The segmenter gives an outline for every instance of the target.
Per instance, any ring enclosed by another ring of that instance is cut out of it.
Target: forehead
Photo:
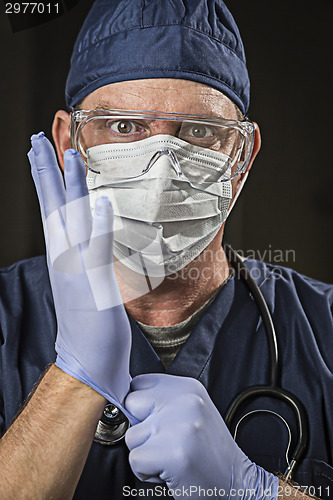
[[[141,110],[158,111],[216,116],[232,119],[237,119],[236,107],[233,102],[219,91],[207,85],[187,80],[160,78],[162,79],[150,79],[119,82],[107,85],[99,88],[84,98],[81,104],[82,109],[120,109]]]

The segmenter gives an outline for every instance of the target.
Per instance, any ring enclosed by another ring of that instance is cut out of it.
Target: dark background
[[[228,222],[226,239],[237,249],[295,269],[314,278],[331,282],[333,278],[332,253],[332,145],[332,18],[333,10],[331,1],[305,2],[286,0],[271,2],[267,0],[228,0],[227,4],[238,22],[244,40],[252,86],[249,117],[260,123],[263,145],[243,192]],[[0,74],[1,118],[0,125],[1,169],[0,185],[1,193],[1,233],[0,266],[6,266],[18,260],[43,253],[44,245],[38,207],[26,154],[29,149],[29,138],[32,133],[42,130],[50,137],[53,116],[56,110],[64,107],[64,89],[72,45],[92,1],[79,0],[76,6],[64,15],[45,24],[13,33],[8,19],[4,12],[4,4],[0,4],[0,31],[1,65]]]

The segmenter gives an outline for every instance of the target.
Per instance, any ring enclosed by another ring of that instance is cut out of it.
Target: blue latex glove
[[[123,403],[130,386],[129,363],[131,343],[131,331],[127,315],[124,308],[113,269],[113,242],[112,238],[113,214],[111,205],[107,197],[97,199],[93,218],[90,209],[85,167],[79,153],[74,150],[67,150],[64,155],[65,169],[65,185],[51,144],[42,133],[31,137],[32,147],[28,155],[41,209],[47,252],[47,261],[58,326],[56,342],[56,365],[65,372],[93,388],[111,402],[124,411],[131,421],[135,422],[124,408]]]
[[[215,495],[206,495],[214,498],[249,499],[277,499],[279,479],[250,461],[234,441],[221,416],[209,397],[203,385],[195,379],[162,374],[149,374],[138,376],[132,380],[131,387],[132,392],[126,398],[125,407],[141,422],[127,430],[125,439],[130,452],[129,459],[133,471],[140,480],[159,483],[165,482],[176,498],[189,498],[196,499],[205,496],[203,490],[213,490]]]

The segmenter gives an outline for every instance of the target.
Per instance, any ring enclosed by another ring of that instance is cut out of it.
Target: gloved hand
[[[139,375],[132,380],[131,391],[124,402],[127,410],[141,422],[127,430],[125,440],[130,451],[129,460],[133,471],[140,480],[151,482],[165,482],[176,498],[202,498],[207,490],[213,490],[214,494],[209,496],[214,498],[251,499],[277,499],[279,479],[250,461],[234,441],[221,416],[209,397],[203,385],[195,379],[163,374]]]
[[[51,144],[42,133],[32,136],[32,148],[28,155],[41,209],[47,252],[47,261],[58,326],[56,342],[56,365],[65,372],[93,388],[111,402],[124,411],[131,421],[135,422],[124,408],[123,403],[130,386],[129,363],[131,340],[131,328],[121,298],[113,269],[113,245],[112,236],[113,214],[111,205],[107,197],[99,198],[96,202],[94,216],[91,215],[88,192],[85,179],[86,173],[85,166],[78,152],[74,150],[67,150],[64,155],[65,167],[65,185]]]

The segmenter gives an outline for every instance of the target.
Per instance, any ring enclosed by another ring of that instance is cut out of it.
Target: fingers
[[[31,172],[35,186],[39,202],[42,218],[43,222],[45,220],[45,216],[42,196],[40,183],[37,171],[35,159],[35,155],[33,149],[31,148],[27,155],[31,166]]]
[[[107,197],[101,197],[96,200],[92,226],[91,238],[90,238],[88,255],[86,261],[86,269],[94,269],[112,264],[113,260],[113,239],[112,235],[113,229],[113,213],[111,203]]]
[[[163,472],[160,462],[161,462],[161,445],[158,441],[152,444],[150,441],[132,450],[129,455],[129,462],[132,470],[139,480],[147,482],[153,482],[160,483],[165,482],[160,479],[160,476]]]
[[[84,165],[79,153],[74,150],[67,150],[64,156],[66,189],[53,147],[44,134],[40,133],[31,137],[32,149],[28,155],[31,164],[32,172],[41,208],[47,247],[51,262],[54,266],[56,261],[60,271],[72,268],[73,272],[78,272],[75,266],[73,268],[72,262],[75,257],[72,250],[75,246],[83,244],[89,240],[91,233],[91,215],[88,191],[85,178],[86,172]],[[66,259],[59,260],[62,255]]]
[[[159,464],[162,449],[158,444],[158,433],[153,416],[149,416],[149,411],[146,420],[131,427],[127,431],[125,437],[126,444],[130,451],[129,460],[131,467],[135,475],[142,481],[159,483],[162,482],[159,476],[161,472]],[[133,393],[127,396],[125,403],[125,408],[135,407],[134,401],[138,401],[142,397],[142,393],[146,393],[149,391],[140,391],[140,393]],[[132,403],[127,407],[128,399],[132,399]],[[143,417],[146,412],[140,413]],[[154,440],[157,435],[157,441]]]
[[[113,228],[113,212],[111,204],[107,197],[102,197],[96,200],[93,222],[92,232],[89,244],[88,254],[85,262],[86,270],[91,289],[95,302],[98,311],[108,309],[122,304],[122,300],[114,273],[113,268],[113,240],[112,236]]]
[[[88,191],[86,183],[86,171],[85,166],[78,151],[70,149],[65,151],[64,157],[65,167],[66,203],[62,210],[62,215],[66,222],[66,227],[68,236],[71,246],[81,244],[89,240],[91,233],[91,227],[92,221]]]
[[[126,398],[125,403],[125,407],[137,420],[142,421],[149,417],[154,410],[156,401],[156,397],[151,390],[147,389],[148,390],[143,390],[129,393]]]
[[[156,373],[152,373],[148,374],[145,374],[139,375],[132,379],[131,384],[131,391],[135,391],[153,388],[154,387],[158,384],[165,379],[170,377],[169,375]]]
[[[51,264],[59,271],[77,273],[82,272],[82,260],[84,262],[97,310],[104,310],[122,304],[122,301],[113,271],[113,240],[112,236],[113,226],[113,212],[109,200],[105,197],[96,201],[96,207],[93,222],[90,208],[89,195],[86,183],[86,172],[84,164],[78,152],[72,149],[67,150],[64,155],[65,169],[65,188],[61,172],[58,166],[54,150],[50,142],[41,133],[31,137],[32,149],[28,154],[39,199],[43,218],[47,249]]]
[[[108,265],[113,264],[113,212],[111,204],[107,197],[101,197],[96,200],[92,226],[91,238],[90,239],[88,255],[86,261],[86,269],[92,269]]]
[[[57,209],[63,205],[65,200],[65,191],[62,177],[52,145],[45,137],[43,132],[31,137],[32,148],[28,155],[31,166],[32,174],[40,204],[44,229],[46,245],[50,259],[52,263],[58,255],[62,253],[68,249],[68,244]]]
[[[66,150],[64,155],[65,171],[64,173],[66,189],[66,201],[67,203],[82,197],[88,196],[88,190],[86,182],[86,170],[85,165],[82,159],[80,154],[77,150],[73,149]]]
[[[145,374],[135,377],[131,382],[131,391],[128,395],[125,401],[125,405],[129,412],[133,414],[139,421],[142,421],[148,417],[151,413],[157,409],[159,409],[178,394],[179,390],[182,390],[182,385],[185,379],[184,377],[177,377],[172,375],[157,373],[153,373],[151,374]]]
[[[108,198],[105,196],[97,199],[95,205],[92,230],[89,251],[89,256],[92,268],[93,267],[99,266],[111,263],[113,260],[113,213],[112,206]]]
[[[34,164],[39,181],[39,186],[36,185],[38,195],[41,196],[40,203],[43,207],[44,216],[47,217],[54,211],[64,205],[65,201],[65,193],[63,180],[53,147],[43,133],[32,136],[31,141],[34,158]],[[29,157],[30,160],[32,154]]]
[[[151,428],[149,420],[149,416],[147,420],[129,428],[126,433],[125,440],[126,444],[130,451],[137,447],[142,445],[150,438],[151,434]]]

